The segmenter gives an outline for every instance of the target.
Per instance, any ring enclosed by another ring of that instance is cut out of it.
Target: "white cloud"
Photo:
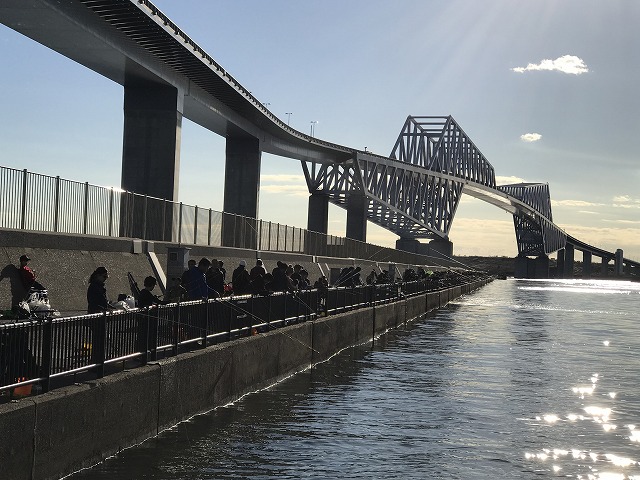
[[[552,198],[551,202],[552,206],[565,207],[586,207],[605,206],[605,204],[585,201],[579,200],[553,200]]]
[[[604,222],[615,223],[626,225],[640,225],[640,220],[629,220],[623,219],[611,220],[605,219]]]
[[[286,182],[290,183],[291,182],[300,182],[306,185],[305,179],[304,175],[286,174],[281,175],[275,174],[264,174],[260,176],[261,182],[273,182],[277,183]]]
[[[521,183],[528,183],[523,179],[519,177],[513,176],[496,176],[496,184],[499,185],[505,185]]]
[[[640,203],[614,203],[612,206],[616,208],[633,209],[640,209]]]
[[[618,196],[615,196],[613,199],[614,202],[621,203],[628,202],[632,201],[632,198],[630,196],[626,195],[622,195]]]
[[[628,195],[619,195],[612,198],[613,203],[612,206],[617,208],[632,209],[640,208],[640,198],[634,198]]]
[[[542,135],[537,133],[528,133],[520,136],[521,139],[525,142],[530,142],[528,143],[539,141],[542,137]]]
[[[277,194],[286,196],[303,197],[308,197],[309,194],[304,175],[288,174],[265,174],[261,176],[260,193]]]
[[[290,196],[301,197],[305,198],[309,196],[309,192],[305,184],[300,185],[296,184],[294,185],[288,184],[283,185],[260,185],[260,193],[276,194]]]
[[[523,73],[526,71],[536,71],[540,70],[557,71],[568,74],[580,75],[589,71],[588,67],[583,60],[576,56],[570,55],[564,55],[554,60],[546,59],[537,64],[530,63],[525,67],[517,67],[510,69],[513,71],[519,73]]]

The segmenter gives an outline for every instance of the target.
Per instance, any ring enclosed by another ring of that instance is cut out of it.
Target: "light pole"
[[[290,120],[290,116],[294,113],[292,112],[285,112],[285,113],[287,116],[287,125],[289,125]]]
[[[319,122],[317,121],[312,121],[310,122],[311,126],[310,136],[313,138],[314,137],[315,125]]]

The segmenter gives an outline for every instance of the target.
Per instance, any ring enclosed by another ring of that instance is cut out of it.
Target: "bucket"
[[[30,396],[32,392],[32,384],[27,384],[27,385],[16,387],[13,390],[12,396],[15,397],[21,397]],[[22,378],[18,378],[18,382],[22,382],[27,381],[27,377],[20,377]]]

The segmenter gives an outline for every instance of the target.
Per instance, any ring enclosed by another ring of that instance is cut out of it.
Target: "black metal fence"
[[[42,391],[49,391],[53,380],[83,372],[93,372],[100,378],[111,364],[136,359],[141,363],[245,336],[262,333],[291,324],[315,319],[319,315],[333,314],[397,300],[401,297],[441,289],[442,285],[434,281],[421,280],[410,282],[330,288],[326,290],[301,290],[294,293],[277,292],[266,296],[242,296],[176,303],[126,311],[117,311],[73,317],[23,321],[0,324],[0,392],[38,385]]]

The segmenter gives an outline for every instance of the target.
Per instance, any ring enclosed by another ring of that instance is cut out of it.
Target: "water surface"
[[[456,300],[420,322],[377,339],[374,345],[347,350],[330,361],[261,392],[249,395],[234,404],[197,417],[71,478],[121,480],[128,479],[237,479],[326,478],[422,479],[429,478],[478,479],[513,478],[640,479],[640,375],[638,321],[640,283],[609,281],[551,281],[500,280]]]

